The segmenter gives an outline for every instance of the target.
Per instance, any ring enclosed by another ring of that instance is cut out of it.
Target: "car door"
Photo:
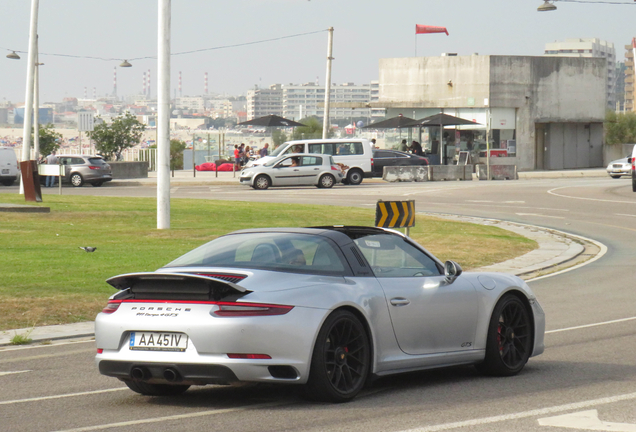
[[[393,165],[393,161],[392,156],[393,156],[390,152],[378,150],[374,152],[373,176],[378,177],[383,177],[383,170],[385,166],[389,166]]]
[[[317,184],[319,175],[321,171],[323,161],[321,157],[315,156],[303,156],[299,158],[301,162],[298,173],[298,185],[313,185]]]
[[[460,277],[450,283],[446,279],[435,261],[420,249],[416,247],[400,236],[389,234],[378,234],[355,239],[356,243],[371,266],[384,291],[394,331],[400,347],[407,354],[429,354],[468,350],[473,347],[478,313],[478,304],[477,293],[474,287],[467,279]]]
[[[297,156],[291,156],[283,159],[272,167],[272,186],[290,186],[298,184],[300,171],[300,166],[293,166],[293,159],[301,159]]]

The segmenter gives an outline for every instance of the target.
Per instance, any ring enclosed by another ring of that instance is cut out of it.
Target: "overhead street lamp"
[[[557,9],[557,7],[553,4],[555,3],[551,3],[547,0],[545,0],[544,4],[538,7],[537,10],[538,11],[552,11]]]
[[[14,51],[11,53],[6,55],[7,58],[12,59],[19,60],[20,58],[20,56]]]
[[[126,60],[125,60],[118,66],[122,67],[126,67],[127,68],[132,67],[132,64],[130,63]]]

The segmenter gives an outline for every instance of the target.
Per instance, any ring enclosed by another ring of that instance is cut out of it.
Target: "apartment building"
[[[575,38],[571,39],[567,39],[563,42],[546,43],[544,55],[549,56],[572,57],[589,57],[587,58],[600,57],[605,58],[607,63],[607,97],[606,101],[608,109],[616,110],[616,93],[617,71],[616,55],[613,43],[601,40],[597,38]]]

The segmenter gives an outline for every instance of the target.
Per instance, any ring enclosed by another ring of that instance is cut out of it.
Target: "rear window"
[[[104,165],[106,162],[101,158],[96,157],[92,158],[89,158],[88,160],[90,164],[95,165]]]
[[[328,240],[322,237],[308,234],[274,233],[247,233],[224,236],[212,241],[188,253],[169,264],[164,268],[198,266],[248,268],[278,271],[341,276],[349,273],[349,267],[339,249]]]

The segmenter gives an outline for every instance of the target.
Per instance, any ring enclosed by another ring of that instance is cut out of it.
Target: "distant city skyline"
[[[542,0],[492,0],[485,2],[470,0],[430,0],[424,3],[413,0],[399,0],[392,3],[351,0],[345,3],[334,0],[241,0],[218,3],[201,0],[172,1],[172,52],[172,56],[171,97],[178,91],[178,75],[181,70],[183,96],[204,95],[204,73],[208,73],[208,92],[238,96],[257,86],[265,88],[272,84],[317,82],[324,86],[327,46],[327,28],[334,27],[334,55],[332,81],[337,84],[352,82],[359,85],[378,80],[378,63],[381,58],[422,56],[437,56],[446,51],[460,55],[543,55],[545,43],[574,38],[598,38],[614,44],[618,62],[624,59],[625,47],[636,34],[631,21],[636,3],[626,1],[625,5],[556,1],[557,11],[537,12]],[[59,102],[65,97],[83,98],[85,87],[88,97],[110,95],[113,91],[113,71],[116,67],[118,97],[142,94],[144,72],[150,70],[152,94],[156,95],[156,57],[157,31],[157,0],[111,0],[104,2],[81,0],[41,0],[39,17],[40,52],[82,57],[41,55],[40,102]],[[30,0],[3,0],[4,23],[0,30],[0,46],[4,55],[0,59],[0,99],[22,104],[25,96],[27,55],[21,53],[22,60],[11,60],[4,57],[13,50],[27,51]],[[415,24],[444,26],[450,33],[415,35]],[[133,68],[118,68],[122,60],[129,60]]]

